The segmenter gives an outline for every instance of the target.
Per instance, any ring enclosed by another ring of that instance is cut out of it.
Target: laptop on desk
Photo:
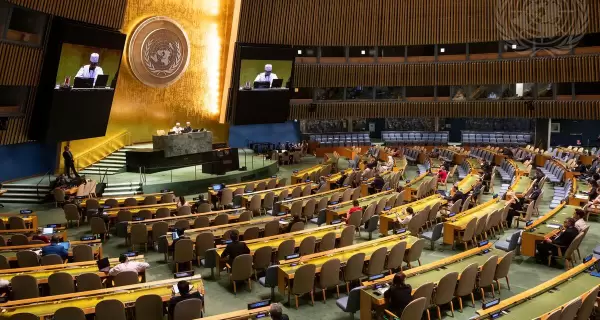
[[[268,81],[255,81],[253,86],[255,90],[256,89],[266,89],[270,88],[270,82]]]
[[[271,84],[271,88],[281,88],[283,84],[283,79],[274,79]]]
[[[76,77],[74,81],[73,89],[74,88],[92,88],[94,84],[94,79],[92,78],[86,78]]]
[[[108,82],[109,75],[103,74],[105,75],[98,75],[94,86],[96,88],[105,88]]]

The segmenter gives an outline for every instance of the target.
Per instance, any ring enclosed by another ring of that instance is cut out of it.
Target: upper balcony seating
[[[382,138],[387,146],[410,145],[447,145],[448,141],[448,132],[432,132],[410,131],[382,131]]]
[[[498,146],[522,146],[527,144],[531,142],[531,133],[499,132],[486,132],[466,131],[462,131],[462,141],[463,145],[487,146],[487,145]]]
[[[371,141],[368,132],[361,132],[359,133],[344,133],[322,134],[311,134],[309,139],[314,141],[319,142],[321,147],[338,147],[361,146],[371,146]]]

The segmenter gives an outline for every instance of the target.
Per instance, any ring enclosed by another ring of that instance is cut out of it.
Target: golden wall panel
[[[531,20],[519,21],[518,10],[526,7],[530,0],[391,0],[355,0],[350,3],[346,0],[243,0],[241,11],[242,16],[238,36],[239,42],[299,45],[348,46],[382,46],[497,41],[515,34],[509,28],[511,21],[524,26],[531,26]],[[536,29],[540,37],[551,37],[559,35],[563,32],[575,32],[564,26],[581,26],[581,13],[585,12],[589,21],[587,32],[600,32],[600,6],[597,0],[584,0],[588,7],[574,6],[581,0],[565,0],[572,1],[568,9],[558,12],[551,11],[557,6],[547,5],[547,16],[558,17],[560,26],[556,27],[551,23],[543,24]],[[520,15],[529,18],[527,14]]]
[[[0,85],[17,86],[29,86],[38,85],[40,70],[42,63],[42,49],[22,45],[0,42],[0,71]]]
[[[146,86],[135,78],[128,66],[126,52],[123,57],[115,96],[105,137],[70,142],[74,153],[87,151],[112,137],[126,131],[130,131],[132,142],[149,142],[158,129],[168,130],[177,122],[184,123],[189,120],[194,127],[207,129],[213,132],[215,142],[224,142],[228,140],[228,126],[218,123],[221,90],[224,78],[225,61],[224,56],[228,49],[229,25],[232,14],[233,1],[222,0],[129,0],[124,17],[123,32],[129,35],[140,22],[147,18],[160,15],[169,17],[180,23],[188,35],[190,42],[190,60],[189,67],[178,81],[166,88],[154,88]]]
[[[497,84],[504,84],[536,82],[540,83],[549,82],[555,83],[564,82],[600,82],[600,55],[585,55],[579,56],[545,57],[540,58],[501,60],[433,63],[361,64],[295,64],[294,77],[294,84],[298,87],[336,87],[365,86],[421,86],[444,85]]]
[[[600,119],[600,101],[534,101],[530,103],[523,101],[500,101],[496,102],[484,101],[462,102],[377,102],[373,101],[326,103],[316,104],[315,111],[310,111],[315,104],[296,104],[291,106],[290,119],[325,119],[350,118],[425,117],[458,118],[539,118],[574,119]]]

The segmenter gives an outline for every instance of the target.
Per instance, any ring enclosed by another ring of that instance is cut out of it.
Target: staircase
[[[102,197],[130,196],[140,194],[144,193],[143,192],[141,183],[129,182],[124,182],[122,183],[108,183],[105,188],[102,194]]]
[[[123,147],[103,159],[84,169],[79,172],[81,174],[104,175],[102,174],[113,175],[125,171],[126,167],[126,160],[125,151],[133,149],[130,147]]]
[[[42,185],[23,183],[10,183],[8,184],[3,184],[2,188],[8,190],[5,194],[0,197],[0,203],[43,203],[45,199],[49,196],[50,192],[50,187],[47,185]]]

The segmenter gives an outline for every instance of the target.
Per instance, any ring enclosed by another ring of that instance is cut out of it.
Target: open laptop
[[[271,84],[271,88],[281,88],[283,84],[283,79],[274,79]]]
[[[92,88],[94,84],[94,79],[92,78],[86,78],[76,77],[74,81],[73,89],[74,88]]]
[[[212,187],[214,192],[215,191],[220,191],[222,189],[222,185],[220,184],[215,184]]]
[[[270,82],[268,81],[255,81],[253,85],[254,89],[266,89],[270,88]]]
[[[109,75],[103,74],[105,75],[98,75],[94,86],[96,88],[105,88],[108,82]]]
[[[69,250],[70,246],[70,243],[68,242],[60,242],[57,244],[62,246],[67,250]]]
[[[42,234],[45,235],[52,235],[54,232],[54,228],[50,227],[44,227],[42,230]]]

